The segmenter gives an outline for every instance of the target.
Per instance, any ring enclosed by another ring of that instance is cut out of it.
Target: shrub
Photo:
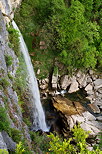
[[[10,131],[10,122],[7,115],[5,108],[4,108],[0,106],[0,131],[4,130],[8,132]]]
[[[12,48],[15,52],[17,56],[20,56],[20,52],[19,39],[19,32],[16,30],[11,26],[7,28],[7,29],[9,33],[9,43],[10,41],[9,45],[11,49]]]
[[[49,146],[49,139],[45,134],[41,135],[40,136],[39,132],[30,132],[30,134],[31,138],[34,143],[33,146],[34,144],[34,148],[37,153],[37,149],[40,148],[42,152],[45,152],[43,153],[48,152]]]
[[[0,80],[0,84],[4,89],[7,88],[10,84],[7,79],[8,78],[1,78]]]
[[[20,130],[13,128],[11,128],[10,130],[11,134],[10,132],[11,135],[10,135],[14,142],[15,141],[17,143],[19,143],[22,139],[22,134]]]
[[[15,150],[16,154],[22,154],[26,151],[25,150],[23,146],[22,142],[19,142],[17,145],[16,152]]]
[[[16,75],[14,79],[14,88],[19,96],[21,96],[22,93],[25,92],[26,87],[27,83],[27,70],[23,56],[21,55],[19,58],[19,66],[16,72]]]
[[[51,134],[47,136],[50,138],[51,138],[49,151],[53,153],[54,154],[59,154],[57,153],[62,154],[62,153],[65,154],[102,154],[102,151],[98,150],[100,149],[98,148],[95,150],[89,151],[87,148],[86,138],[88,137],[89,132],[84,131],[79,125],[77,126],[76,126],[72,129],[73,135],[73,137],[68,139],[69,140],[64,139],[63,141],[58,135],[54,136],[55,135],[51,133]],[[75,144],[72,144],[73,143]]]
[[[10,56],[9,55],[5,55],[6,64],[7,66],[11,66],[13,61],[13,58]]]
[[[0,149],[0,154],[9,154],[7,150],[3,149]]]

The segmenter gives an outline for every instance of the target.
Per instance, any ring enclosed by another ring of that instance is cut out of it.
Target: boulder
[[[100,131],[100,129],[99,129],[95,126],[92,125],[92,123],[87,124],[89,123],[82,123],[80,124],[81,128],[82,128],[86,131],[90,131],[90,135],[94,135],[93,136],[97,135]]]
[[[61,77],[60,84],[62,89],[66,90],[67,88],[71,83],[71,81],[68,77],[68,75],[63,75],[65,76]]]
[[[95,87],[93,88],[97,90],[98,89],[102,87],[102,79],[96,79],[94,82]]]
[[[57,73],[55,76],[53,73],[52,80],[52,87],[53,89],[57,89],[58,77]]]
[[[88,84],[85,88],[85,90],[87,93],[93,90],[93,88],[91,84]]]
[[[1,131],[0,133],[0,149],[6,149],[7,151],[7,149],[6,142],[5,144]]]
[[[77,81],[75,80],[73,80],[70,86],[68,93],[72,93],[78,91],[79,90],[78,86],[79,86]]]
[[[48,85],[49,81],[46,77],[45,79],[39,80],[40,88],[43,90],[48,88]]]
[[[76,78],[77,77],[79,83],[81,84],[83,81],[85,77],[85,74],[80,71],[76,74]]]
[[[62,129],[63,135],[67,137],[69,134],[68,135],[68,130],[72,130],[70,129],[74,127],[73,126],[79,123],[80,123],[80,125],[84,130],[89,131],[90,131],[90,135],[93,135],[94,136],[98,134],[98,132],[100,132],[102,127],[102,123],[101,123],[97,121],[96,122],[96,117],[89,112],[85,110],[85,109],[79,102],[75,102],[71,101],[70,100],[59,95],[53,98],[53,105],[55,109],[56,109],[59,114],[61,119],[62,119],[63,131]],[[92,112],[97,113],[99,113],[99,107],[98,109],[95,105],[94,107],[94,111]],[[89,105],[94,105],[92,104],[91,104]]]
[[[53,106],[55,107],[57,111],[59,111],[65,115],[70,116],[71,115],[80,114],[85,111],[85,108],[78,102],[73,102],[69,100],[68,99],[58,95],[59,96],[53,97]]]
[[[96,113],[100,113],[100,111],[99,107],[95,104],[94,103],[92,104],[88,104],[88,105],[93,112]]]
[[[97,120],[102,122],[102,116],[100,116],[96,118]]]
[[[12,138],[8,136],[8,134],[4,131],[2,131],[2,133],[3,139],[6,144],[8,150],[13,151],[16,149],[16,144],[12,139]]]
[[[95,116],[93,116],[90,112],[86,111],[87,112],[83,112],[82,115],[84,117],[85,121],[92,121],[96,120]]]

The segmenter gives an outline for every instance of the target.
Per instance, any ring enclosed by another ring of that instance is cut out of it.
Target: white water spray
[[[34,118],[33,122],[34,130],[38,130],[40,129],[44,131],[48,131],[48,130],[45,120],[45,115],[41,104],[39,91],[37,81],[33,68],[30,57],[28,51],[27,47],[25,43],[22,35],[18,27],[14,21],[12,21],[12,24],[14,28],[15,29],[19,32],[20,38],[19,36],[20,43],[20,47],[21,51],[23,54],[25,61],[25,62],[27,66],[28,74],[30,79],[28,80],[30,80],[30,84],[29,85],[33,96],[34,114]]]

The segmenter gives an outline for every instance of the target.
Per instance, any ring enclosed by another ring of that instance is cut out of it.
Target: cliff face
[[[15,9],[19,6],[22,0],[0,0],[0,8],[3,14],[4,14],[4,19],[5,17],[6,22],[9,22],[11,18],[12,19],[13,18]]]
[[[15,76],[17,69],[19,65],[19,61],[15,53],[9,46],[8,31],[7,33],[5,21],[8,22],[8,17],[12,11],[13,8],[19,4],[20,4],[20,0],[14,2],[13,0],[7,0],[9,1],[3,0],[1,0],[0,3],[0,10],[1,8],[0,15],[0,56],[0,108],[4,109],[6,110],[7,118],[8,119],[10,124],[10,128],[12,128],[12,130],[20,131],[20,133],[22,137],[22,139],[25,139],[27,145],[31,148],[30,143],[31,142],[29,133],[28,132],[28,128],[26,124],[23,121],[21,109],[18,103],[18,98],[17,94],[14,90],[13,83],[13,78],[15,78]],[[1,137],[0,144],[0,149],[7,149],[13,151],[15,148],[16,143],[13,141],[12,136],[12,132],[11,134],[11,138],[10,135],[6,130],[4,132],[0,125],[0,139]],[[2,116],[0,112],[0,114],[0,121],[2,122],[1,118]],[[6,14],[7,16],[3,15]],[[15,135],[17,135],[16,133]],[[5,124],[5,121],[4,122]]]

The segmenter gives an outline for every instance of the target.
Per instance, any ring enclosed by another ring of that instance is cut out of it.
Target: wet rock
[[[102,122],[102,116],[100,116],[96,118],[97,120]]]

